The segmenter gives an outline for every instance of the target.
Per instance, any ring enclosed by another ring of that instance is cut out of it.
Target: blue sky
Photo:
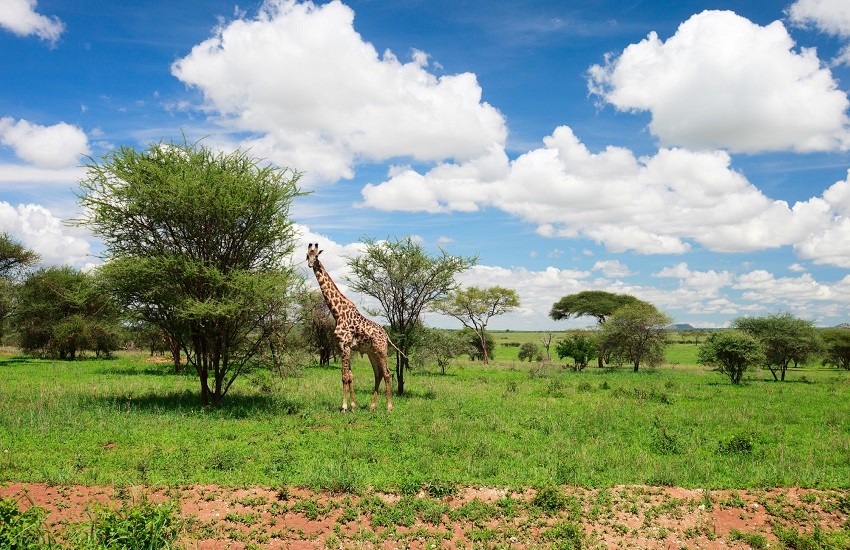
[[[345,257],[358,254],[360,239],[414,236],[429,250],[479,256],[479,265],[462,276],[463,285],[512,287],[519,292],[522,308],[492,322],[491,328],[558,329],[590,325],[586,319],[555,323],[547,318],[552,303],[565,294],[592,289],[629,293],[651,302],[683,324],[723,326],[736,317],[788,311],[826,327],[850,320],[850,116],[850,5],[845,0],[747,1],[544,1],[255,2],[205,1],[118,3],[95,0],[1,0],[0,17],[0,227],[40,253],[45,264],[97,265],[101,246],[87,231],[64,224],[78,209],[74,193],[87,154],[96,158],[117,146],[145,147],[149,142],[202,138],[209,147],[249,149],[254,155],[304,172],[303,187],[314,192],[298,200],[292,210],[301,232],[299,249],[319,240],[326,265],[345,289]],[[428,315],[430,325],[455,326],[457,321]]]

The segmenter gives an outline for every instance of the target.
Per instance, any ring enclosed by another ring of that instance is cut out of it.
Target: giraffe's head
[[[312,269],[318,260],[318,256],[321,254],[322,250],[319,249],[317,242],[314,246],[311,242],[308,246],[306,259],[309,267]]]

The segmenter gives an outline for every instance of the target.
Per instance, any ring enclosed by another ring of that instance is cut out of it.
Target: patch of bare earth
[[[560,488],[568,504],[563,510],[549,514],[532,505],[535,491],[514,492],[495,488],[466,488],[453,495],[437,498],[421,493],[406,500],[419,511],[413,514],[390,516],[394,521],[374,517],[375,503],[401,509],[402,496],[369,492],[364,495],[331,494],[296,488],[271,489],[258,487],[245,489],[199,486],[170,488],[82,486],[54,486],[37,483],[10,483],[0,486],[0,498],[15,498],[22,509],[37,505],[49,512],[45,524],[59,534],[70,523],[88,520],[93,502],[117,508],[144,498],[157,502],[176,501],[183,523],[181,547],[193,549],[288,548],[369,548],[502,547],[523,548],[549,546],[569,527],[579,525],[583,546],[591,548],[703,549],[751,547],[735,533],[761,534],[775,547],[774,524],[789,526],[806,533],[818,528],[829,532],[847,526],[850,491],[825,491],[795,488],[760,490],[705,490],[624,485],[607,489]]]

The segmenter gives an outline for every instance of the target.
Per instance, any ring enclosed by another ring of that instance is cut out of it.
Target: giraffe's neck
[[[334,318],[338,321],[342,311],[353,304],[340,291],[333,280],[323,266],[320,261],[316,260],[313,270],[326,303],[330,310]]]

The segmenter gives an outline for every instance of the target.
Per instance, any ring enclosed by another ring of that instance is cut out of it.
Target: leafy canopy
[[[104,242],[107,262],[103,269],[110,286],[136,317],[158,326],[182,344],[201,381],[202,403],[218,405],[237,375],[252,365],[272,336],[276,319],[281,317],[297,279],[287,260],[294,250],[295,230],[288,211],[294,198],[301,194],[296,185],[301,174],[269,165],[238,150],[227,154],[198,144],[157,143],[140,152],[124,146],[87,165],[87,176],[81,183],[78,195],[86,215],[76,223],[90,227]]]

